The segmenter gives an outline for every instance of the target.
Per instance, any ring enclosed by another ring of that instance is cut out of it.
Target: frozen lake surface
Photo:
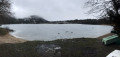
[[[112,27],[111,26],[101,25],[90,25],[74,24],[13,24],[9,25],[2,25],[2,27],[7,27],[11,29],[15,30],[15,32],[9,33],[16,37],[28,40],[42,40],[47,41],[59,39],[63,39],[70,38],[68,39],[73,38],[81,38],[83,37],[88,38],[86,37],[91,38],[95,38],[103,35],[109,33],[112,29]]]

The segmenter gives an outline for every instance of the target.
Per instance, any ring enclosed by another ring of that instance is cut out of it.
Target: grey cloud
[[[84,8],[83,7],[85,1],[86,3],[86,0],[12,0],[12,10],[15,14],[15,16],[19,18],[26,17],[30,15],[37,15],[42,17],[48,20],[63,20],[74,19],[79,18],[77,19],[89,18],[93,18],[93,16],[85,14],[86,13],[88,9]]]

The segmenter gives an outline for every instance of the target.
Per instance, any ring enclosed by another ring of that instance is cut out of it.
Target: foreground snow
[[[120,57],[120,50],[115,50],[112,52],[107,56],[105,57]]]

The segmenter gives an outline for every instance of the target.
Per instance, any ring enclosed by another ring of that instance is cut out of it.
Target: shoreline
[[[23,43],[27,41],[28,40],[20,39],[22,38],[17,38],[9,34],[6,34],[8,35],[0,36],[0,44],[9,43]]]
[[[16,37],[11,35],[12,34],[6,34],[8,35],[0,36],[0,44],[9,43],[23,43],[28,41],[30,40],[27,40],[19,38]],[[112,35],[113,34],[109,33],[104,35],[103,35],[96,38],[96,39],[100,39],[100,40],[105,37]],[[58,40],[57,38],[56,40]],[[53,41],[55,41],[54,39]],[[73,37],[73,39],[74,39],[74,38]],[[33,41],[34,41],[34,40],[33,39]],[[38,39],[38,41],[39,41],[39,40]]]

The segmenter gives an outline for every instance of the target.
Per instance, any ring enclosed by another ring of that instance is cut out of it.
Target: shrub
[[[3,35],[1,36],[8,34],[9,32],[9,31],[3,28],[0,28],[0,36]]]

